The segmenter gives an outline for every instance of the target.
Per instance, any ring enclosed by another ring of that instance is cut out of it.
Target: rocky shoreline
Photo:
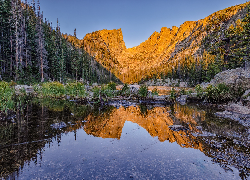
[[[168,104],[179,103],[182,105],[192,102],[202,103],[211,106],[216,106],[223,111],[221,112],[217,112],[215,116],[233,119],[238,121],[247,126],[250,126],[250,70],[242,68],[235,69],[224,71],[218,74],[208,83],[203,83],[194,88],[188,88],[187,83],[183,82],[179,83],[177,80],[173,81],[168,80],[168,85],[178,83],[180,87],[158,86],[162,84],[162,80],[157,80],[155,85],[153,81],[147,82],[143,85],[126,85],[127,87],[121,85],[113,87],[117,90],[108,90],[109,96],[106,94],[107,92],[100,90],[104,87],[94,84],[91,86],[85,85],[86,97],[82,97],[65,95],[59,98],[79,102],[91,103],[112,104],[116,104],[116,106],[127,106],[134,103],[155,104]],[[222,102],[209,102],[208,88],[216,87],[221,84],[230,87],[236,88],[244,90],[243,95],[240,97],[234,98],[234,101],[229,101],[228,103]],[[15,91],[16,95],[27,94],[33,96],[38,96],[33,86],[21,85],[15,85]],[[159,94],[157,88],[165,89],[168,94]],[[142,86],[146,87],[144,94],[144,96],[140,90]],[[96,94],[95,89],[99,90]],[[151,84],[150,88],[147,87]],[[35,87],[39,89],[41,87]]]

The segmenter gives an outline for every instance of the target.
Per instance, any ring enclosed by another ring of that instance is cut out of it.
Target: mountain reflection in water
[[[193,178],[210,179],[214,177],[219,179],[236,178],[245,179],[249,177],[250,169],[249,139],[250,129],[234,121],[214,117],[212,109],[194,105],[182,106],[177,104],[163,107],[150,105],[137,104],[127,107],[116,108],[112,106],[103,107],[88,105],[78,105],[72,102],[46,100],[41,102],[37,102],[24,105],[17,114],[10,117],[5,121],[0,121],[0,171],[3,178],[19,178],[23,179],[27,177],[34,178],[46,175],[47,178],[58,178],[63,177],[67,178],[84,177],[88,179],[104,177],[109,178],[126,178],[125,176],[136,178],[155,178],[160,179]],[[62,172],[51,172],[53,168],[46,168],[56,163],[62,168]],[[88,160],[81,162],[79,158],[84,152]],[[155,166],[160,163],[160,167],[148,168],[145,163]],[[72,134],[75,141],[67,141]],[[52,156],[53,152],[58,153],[58,158]],[[77,167],[77,174],[72,174]],[[78,155],[75,160],[72,155]],[[63,155],[63,151],[70,152]],[[113,168],[104,170],[108,166]],[[71,171],[71,177],[67,171]],[[57,143],[58,148],[54,149]],[[40,171],[35,175],[35,171]],[[70,162],[74,161],[74,165]]]
[[[194,120],[202,116],[206,112],[198,112],[192,109],[184,109],[179,106],[175,106],[175,111],[172,115],[169,107],[156,107],[143,113],[139,107],[131,106],[127,108],[122,107],[118,109],[114,109],[108,114],[98,116],[90,115],[87,118],[87,122],[84,127],[85,133],[93,135],[98,137],[107,138],[115,138],[120,139],[121,137],[123,127],[125,122],[128,121],[138,124],[141,127],[148,131],[149,134],[153,137],[157,136],[160,142],[163,142],[167,140],[172,143],[172,142],[176,142],[182,147],[191,147],[202,151],[202,144],[192,135],[191,131],[187,131],[186,129],[190,129],[194,132],[200,132],[196,127],[198,123]],[[178,126],[180,130],[175,130],[174,128],[176,123],[184,126]],[[179,118],[175,122],[175,118]]]

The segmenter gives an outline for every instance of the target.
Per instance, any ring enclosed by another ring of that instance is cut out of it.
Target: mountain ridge
[[[193,60],[198,62],[203,61],[209,64],[208,60],[204,60],[204,51],[206,57],[211,61],[216,58],[214,56],[206,52],[204,41],[205,38],[214,33],[219,33],[217,39],[223,37],[221,30],[227,30],[231,25],[235,26],[237,20],[241,19],[245,16],[244,11],[249,2],[224,9],[216,12],[204,18],[197,21],[187,21],[178,27],[173,26],[172,28],[162,27],[160,32],[155,31],[149,38],[137,46],[130,48],[126,48],[121,29],[115,30],[102,30],[87,34],[84,38],[84,49],[100,63],[109,70],[123,82],[126,83],[132,83],[137,82],[144,78],[148,77],[159,76],[159,74],[167,74],[171,71],[173,66],[178,66],[181,64],[186,63],[184,61],[187,56],[192,56]]]

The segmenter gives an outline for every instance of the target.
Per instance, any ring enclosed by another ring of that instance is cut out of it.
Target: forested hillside
[[[101,65],[83,49],[83,46],[78,46],[80,40],[76,39],[76,29],[73,36],[61,33],[58,19],[55,29],[52,24],[43,17],[43,12],[41,11],[39,1],[36,3],[28,4],[27,1],[23,2],[19,0],[0,0],[0,79],[10,81],[8,80],[13,80],[25,83],[29,83],[49,80],[65,82],[67,78],[80,80],[81,79],[85,82],[94,82],[103,83],[111,80],[116,81],[120,81]]]
[[[233,6],[214,13],[203,19],[196,21],[189,21],[185,22],[179,27],[175,27],[169,28],[163,27],[160,32],[154,32],[146,41],[135,47],[126,49],[121,29],[115,30],[102,30],[87,34],[81,42],[88,53],[95,57],[95,59],[117,76],[121,81],[129,83],[137,82],[151,78],[173,78],[188,81],[191,86],[205,81],[209,81],[216,74],[224,70],[239,67],[244,65],[244,61],[249,61],[249,13],[249,2],[235,6]]]

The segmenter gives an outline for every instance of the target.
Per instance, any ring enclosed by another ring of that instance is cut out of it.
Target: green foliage
[[[114,97],[116,95],[114,91],[112,85],[111,87],[108,85],[103,85],[100,87],[94,87],[92,90],[93,94],[94,93],[93,97],[95,98],[99,98],[100,96],[106,98],[110,97]]]
[[[116,90],[116,83],[112,82],[111,82],[107,85],[108,87],[108,88],[112,90]]]
[[[173,88],[171,88],[170,95],[170,99],[175,100],[176,96],[176,90]]]
[[[227,102],[232,100],[236,100],[243,95],[243,94],[245,90],[240,86],[228,86],[224,84],[219,84],[216,86],[209,85],[206,89],[206,95],[205,95],[208,102],[214,102],[212,103],[221,102]]]
[[[104,85],[102,86],[101,87],[101,92],[100,92],[102,96],[109,97],[114,97],[114,90],[111,88],[113,88],[111,85],[111,87],[108,85]]]
[[[95,86],[92,90],[93,94],[93,98],[99,98],[100,92],[101,92],[101,88],[100,88],[96,86],[96,88]]]
[[[186,93],[189,95],[194,92],[193,91],[192,89],[191,89]]]
[[[187,95],[189,93],[187,92],[186,92],[185,88],[182,88],[179,93],[181,94],[179,95]]]
[[[85,89],[84,84],[83,84],[79,82],[74,82],[76,83],[70,83],[66,84],[65,89],[66,96],[67,95],[75,97],[78,96],[76,97],[82,98],[86,97],[87,94],[86,93]]]
[[[203,95],[203,90],[200,84],[199,84],[197,85],[196,85],[195,89],[197,93],[197,97],[201,98]]]
[[[42,86],[41,90],[42,94],[42,96],[47,97],[59,98],[64,97],[65,93],[65,90],[64,85],[59,82],[46,82],[48,83],[43,83]]]
[[[148,86],[146,85],[141,85],[138,92],[138,95],[143,98],[147,97],[148,91]]]
[[[125,83],[122,88],[120,92],[120,94],[124,96],[128,96],[130,93],[130,89],[128,85],[128,84]]]
[[[15,105],[13,98],[14,94],[15,96],[15,91],[13,87],[11,87],[9,83],[2,81],[0,81],[0,110],[3,111],[7,112],[8,109],[14,109]]]
[[[154,96],[155,95],[159,95],[159,92],[157,88],[154,88],[152,91],[152,95]]]

